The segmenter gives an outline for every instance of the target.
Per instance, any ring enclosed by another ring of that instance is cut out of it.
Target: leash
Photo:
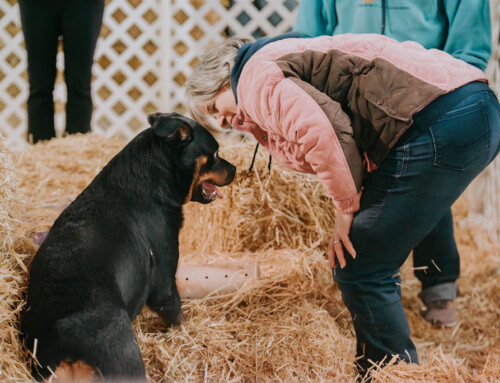
[[[247,176],[250,176],[252,169],[253,169],[257,153],[259,147],[259,143],[257,143],[255,148],[251,164],[247,172]],[[271,172],[272,158],[272,157],[273,156],[269,155],[268,169],[269,173]]]

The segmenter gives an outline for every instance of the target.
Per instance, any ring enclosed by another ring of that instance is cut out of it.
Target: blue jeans
[[[334,279],[341,290],[343,299],[352,316],[357,339],[357,353],[359,366],[363,371],[372,366],[369,360],[380,363],[386,356],[397,355],[404,361],[418,363],[416,349],[411,339],[409,326],[402,306],[399,270],[413,248],[429,235],[441,220],[451,220],[450,207],[475,177],[494,159],[500,148],[500,106],[493,92],[484,90],[466,96],[454,107],[430,125],[426,123],[426,115],[417,115],[411,128],[402,136],[378,169],[369,175],[365,181],[360,210],[355,215],[350,232],[350,238],[358,255],[355,260],[348,258],[346,267],[333,269]],[[447,261],[440,259],[440,254],[435,254],[434,263],[439,266]]]
[[[454,300],[458,295],[458,286],[456,282],[460,273],[460,259],[454,235],[454,226],[451,208],[448,211],[427,236],[419,242],[413,250],[413,263],[415,276],[420,280],[422,286],[422,290],[419,295],[423,302],[427,305],[434,301],[447,300]]]

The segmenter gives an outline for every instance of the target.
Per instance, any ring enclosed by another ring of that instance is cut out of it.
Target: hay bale
[[[155,367],[148,372],[153,382],[165,378],[174,381],[294,381],[298,382],[323,381],[347,382],[353,380],[353,339],[341,305],[339,292],[331,279],[331,271],[319,252],[308,253],[295,250],[270,250],[257,253],[222,253],[205,257],[195,256],[185,261],[192,262],[216,262],[221,259],[242,260],[257,259],[262,266],[262,278],[248,283],[236,293],[183,302],[183,309],[186,319],[182,326],[167,331],[159,318],[150,312],[143,313],[135,324],[142,353],[147,365]]]
[[[24,300],[22,293],[26,275],[22,263],[17,255],[13,250],[14,235],[19,199],[16,187],[16,180],[14,164],[11,154],[5,146],[4,139],[0,134],[0,324],[0,380],[13,379],[26,380],[28,374],[23,351],[19,338],[19,316]]]
[[[100,136],[92,134],[75,134],[64,138],[40,142],[24,151],[18,167],[19,191],[24,197],[26,207],[21,216],[24,231],[28,234],[46,232],[60,213],[92,180],[115,154],[123,148],[126,142],[119,139],[105,139]]]
[[[333,207],[315,177],[291,172],[274,165],[270,177],[267,171],[267,155],[262,149],[257,158],[257,168],[250,177],[245,177],[253,152],[253,144],[238,143],[233,145],[223,144],[221,154],[238,166],[238,177],[232,185],[221,189],[226,198],[207,205],[191,204],[186,206],[184,228],[181,234],[181,263],[214,263],[259,260],[262,279],[247,283],[237,294],[208,297],[202,300],[183,301],[186,321],[178,328],[167,329],[156,315],[145,309],[134,323],[135,329],[150,381],[170,380],[179,381],[223,380],[244,381],[318,381],[353,382],[354,335],[349,314],[341,302],[340,294],[332,279],[324,254],[334,219]],[[500,282],[498,248],[477,228],[456,227],[456,237],[462,257],[461,297],[457,301],[459,320],[454,329],[434,329],[419,317],[418,282],[413,275],[410,261],[403,266],[403,302],[422,365],[398,364],[374,371],[375,382],[492,382],[500,376],[499,357],[500,327],[491,325],[500,322],[500,291],[497,287]],[[67,202],[72,199],[88,184],[101,167],[126,143],[90,135],[69,137],[34,146],[26,151],[19,166],[19,189],[25,201],[23,223],[15,238],[15,249],[22,263],[27,263],[37,249],[28,238],[33,231],[46,230]],[[28,381],[26,366],[27,355],[22,353],[17,359],[12,358],[0,367],[6,377],[16,381]],[[467,205],[462,201],[454,207],[454,214],[459,222],[467,215]],[[14,279],[24,282],[25,272],[19,267],[7,272]],[[13,319],[4,326],[17,335],[17,322]],[[22,297],[24,285],[17,290],[7,294]],[[9,351],[10,343],[2,339],[2,351]]]
[[[269,159],[267,151],[260,147],[251,175],[247,175],[255,145],[251,143],[239,142],[235,143],[221,142],[220,156],[237,166],[237,173],[234,181],[231,185],[221,188],[224,198],[208,205],[192,204],[185,205],[185,221],[180,238],[180,248],[182,252],[194,251],[198,252],[215,251],[232,252],[265,250],[270,249],[301,248],[325,250],[333,230],[335,213],[333,203],[324,190],[316,176],[288,170],[273,162],[270,173],[267,168]]]
[[[5,146],[3,136],[0,135],[0,252],[6,252],[12,245],[13,238],[14,214],[14,210],[16,206],[16,202],[17,198],[16,193],[16,182],[14,166],[11,154]]]
[[[466,360],[454,358],[449,355],[444,353],[442,349],[438,347],[431,354],[428,362],[421,366],[413,364],[394,364],[395,360],[391,360],[389,364],[382,369],[374,368],[372,372],[373,383],[392,383],[415,382],[452,383],[460,382],[475,383],[487,383],[498,382],[500,375],[500,357],[498,353],[493,353],[488,356],[483,369],[477,370],[471,369]]]

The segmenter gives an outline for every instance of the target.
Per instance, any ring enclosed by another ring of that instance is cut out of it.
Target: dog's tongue
[[[221,199],[224,198],[223,194],[218,190],[216,186],[210,183],[206,182],[203,183],[203,188],[208,198],[212,199],[216,199],[217,197]]]

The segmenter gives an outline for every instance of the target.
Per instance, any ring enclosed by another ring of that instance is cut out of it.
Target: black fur
[[[21,328],[31,351],[37,338],[37,358],[41,365],[33,369],[34,376],[39,379],[50,375],[47,365],[53,372],[60,362],[82,361],[95,369],[99,376],[115,380],[128,379],[145,380],[145,369],[131,323],[146,304],[163,318],[167,326],[179,324],[182,315],[180,299],[175,280],[178,257],[178,236],[182,223],[182,207],[189,195],[199,158],[207,158],[198,175],[213,174],[219,177],[210,183],[221,186],[229,184],[234,179],[235,167],[217,156],[218,144],[210,133],[194,121],[176,113],[168,114],[155,113],[147,118],[152,127],[142,132],[108,163],[85,190],[61,213],[31,263],[27,308]],[[203,195],[200,184],[195,186],[191,200],[203,203],[212,202]]]

